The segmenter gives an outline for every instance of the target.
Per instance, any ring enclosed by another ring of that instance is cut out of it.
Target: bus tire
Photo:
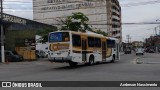
[[[92,54],[89,58],[89,63],[87,64],[92,65],[94,64],[94,56]]]
[[[69,64],[72,68],[73,67],[77,66],[77,63],[75,62],[69,62]]]
[[[116,62],[115,61],[115,55],[113,55],[111,62],[112,63]]]

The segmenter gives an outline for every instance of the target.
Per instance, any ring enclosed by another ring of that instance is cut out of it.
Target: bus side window
[[[115,40],[112,40],[112,48],[116,48],[116,44]]]
[[[107,41],[107,48],[111,48],[111,40],[109,38]]]
[[[116,44],[115,40],[112,40],[108,39],[107,42],[107,47],[110,48],[116,48]]]
[[[99,38],[95,38],[94,41],[95,47],[101,48],[101,39]]]
[[[72,40],[73,46],[81,47],[79,46],[81,46],[81,39],[80,35],[72,35]]]
[[[94,38],[92,37],[88,37],[88,47],[94,47],[95,46],[94,43]]]

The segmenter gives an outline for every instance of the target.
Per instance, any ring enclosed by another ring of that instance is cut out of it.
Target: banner
[[[31,87],[35,88],[48,87],[160,87],[160,81],[1,81],[0,83],[0,87],[11,88],[9,87],[16,88],[27,88]]]

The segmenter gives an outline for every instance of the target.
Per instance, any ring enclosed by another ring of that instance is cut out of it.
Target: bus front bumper
[[[72,57],[51,57],[53,58],[48,58],[50,62],[61,62],[59,63],[67,62],[71,62],[72,61]]]

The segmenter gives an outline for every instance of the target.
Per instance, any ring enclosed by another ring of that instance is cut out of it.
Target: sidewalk
[[[120,56],[124,55],[124,52],[120,52]]]

